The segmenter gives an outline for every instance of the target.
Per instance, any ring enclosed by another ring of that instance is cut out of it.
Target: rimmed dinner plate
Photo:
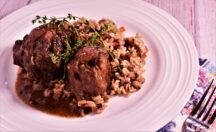
[[[198,75],[198,57],[194,43],[190,36],[179,22],[162,10],[143,1],[139,0],[131,0],[127,1],[123,0],[111,0],[107,1],[103,0],[56,0],[48,1],[44,0],[23,8],[0,20],[0,84],[0,130],[11,130],[28,131],[32,130],[69,131],[108,131],[119,130],[123,131],[138,130],[157,130],[177,115],[183,107],[191,95]],[[32,25],[31,21],[36,15],[59,16],[66,16],[68,12],[76,15],[94,19],[109,18],[116,22],[118,26],[124,26],[126,29],[126,36],[136,35],[137,32],[143,35],[146,44],[149,50],[145,68],[145,75],[146,81],[143,85],[141,90],[133,94],[129,98],[121,97],[114,97],[108,102],[108,106],[103,113],[96,115],[92,115],[81,118],[66,118],[50,115],[31,108],[20,101],[16,96],[14,92],[14,85],[16,77],[17,67],[13,64],[12,47],[16,39],[21,39],[26,34],[36,25]]]

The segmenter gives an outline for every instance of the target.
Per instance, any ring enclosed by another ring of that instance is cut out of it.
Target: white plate
[[[24,130],[28,131],[33,130],[65,130],[76,131],[95,130],[99,131],[104,130],[108,131],[115,130],[156,130],[164,125],[178,114],[191,95],[197,78],[198,70],[198,56],[193,42],[190,36],[184,28],[172,17],[158,8],[140,0],[133,1],[117,0],[119,1],[112,0],[106,1],[96,0],[92,1],[86,0],[53,0],[51,1],[41,1],[21,9],[1,20],[0,25],[0,74],[1,72],[0,81],[0,112],[1,130]],[[108,104],[108,108],[101,114],[92,116],[88,116],[84,118],[72,118],[68,119],[60,117],[49,115],[33,109],[27,106],[17,99],[13,91],[16,77],[16,68],[12,63],[12,53],[11,49],[16,39],[20,39],[34,27],[30,22],[36,15],[59,16],[64,16],[70,12],[75,15],[94,19],[109,18],[115,21],[119,26],[123,24],[126,28],[127,35],[133,35],[137,32],[144,35],[144,40],[149,50],[148,57],[146,63],[146,81],[141,90],[134,94],[128,98],[116,97],[110,100]]]

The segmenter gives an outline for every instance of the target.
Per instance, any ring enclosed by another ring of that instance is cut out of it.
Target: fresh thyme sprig
[[[50,24],[48,23],[58,24],[58,28],[60,29],[60,26],[65,22],[70,22],[68,21],[73,20],[80,19],[81,21],[81,18],[77,16],[74,16],[70,13],[68,13],[67,17],[56,17],[54,16],[49,18],[46,16],[42,17],[38,15],[37,15],[35,19],[32,20],[33,25],[34,24],[36,23],[43,24]],[[85,41],[82,42],[89,43],[89,45],[94,46],[95,44],[95,42],[98,38],[99,40],[99,41],[102,45],[103,47],[104,45],[102,34],[103,33],[107,31],[107,32],[111,31],[114,32],[112,25],[113,26],[112,24],[105,24],[105,25],[101,27],[101,31],[100,32],[95,29],[95,28],[91,26],[89,20],[88,21],[86,18],[84,23],[89,26],[92,31],[93,29],[93,33],[92,36],[87,39],[87,42]],[[74,25],[73,23],[69,23],[69,24],[74,30],[75,31],[77,36],[78,36],[77,41],[81,42],[80,35],[78,31]]]
[[[66,46],[65,52],[61,54],[57,53],[58,54],[51,53],[50,55],[51,59],[54,64],[58,64],[62,62],[63,62],[63,73],[64,71],[63,76],[64,79],[66,75],[66,66],[70,60],[74,53],[74,51],[70,44],[70,41],[67,35],[66,38],[66,42],[65,40]]]
[[[100,33],[103,34],[106,32],[111,32],[116,33],[116,29],[114,27],[113,23],[110,22],[105,24],[101,27]]]
[[[91,25],[89,20],[85,19],[84,20],[84,24],[85,24],[90,27],[91,30],[93,31],[91,36],[84,40],[82,40],[80,36],[80,32],[78,28],[71,22],[69,21],[80,19],[78,20],[83,20],[82,18],[75,16],[74,16],[70,13],[68,13],[67,17],[56,17],[54,16],[49,18],[46,16],[40,17],[42,16],[37,15],[35,19],[31,20],[33,24],[37,23],[46,25],[47,24],[49,28],[50,23],[51,24],[56,24],[59,30],[61,30],[61,26],[66,22],[70,27],[74,29],[75,32],[77,37],[76,41],[72,44],[68,36],[66,36],[66,41],[65,39],[66,47],[64,53],[55,53],[57,54],[51,53],[50,55],[51,59],[54,64],[59,64],[63,63],[64,68],[63,66],[64,71],[63,78],[65,78],[66,70],[66,66],[76,51],[78,49],[84,45],[87,44],[91,46],[95,46],[96,44],[96,42],[102,46],[103,47],[105,47],[104,40],[103,42],[103,37],[104,33],[109,32],[114,32],[115,34],[115,29],[113,28],[113,24],[105,24],[101,27],[100,31],[98,31]],[[113,55],[112,51],[108,50],[108,53],[112,59],[114,59],[114,55]]]
[[[62,21],[66,21],[75,20],[78,18],[79,20],[80,18],[76,16],[74,16],[70,13],[68,13],[67,17],[56,17],[54,16],[49,18],[46,16],[42,16],[44,17],[37,15],[35,19],[32,20],[33,25],[34,24],[37,23],[42,24],[53,23],[57,23]]]

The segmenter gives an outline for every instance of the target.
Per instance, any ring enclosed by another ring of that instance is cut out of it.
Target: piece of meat
[[[49,81],[54,79],[61,78],[63,73],[63,65],[60,60],[58,63],[54,63],[51,58],[51,54],[60,54],[64,52],[66,48],[66,36],[68,36],[72,43],[75,37],[76,37],[75,33],[71,27],[67,26],[66,22],[63,27],[59,28],[56,24],[44,25],[42,25],[32,30],[29,35],[26,35],[23,40],[17,40],[13,48],[13,52],[14,64],[18,65],[24,69],[30,76],[36,79],[41,79]]]
[[[110,75],[111,73],[109,61],[109,56],[106,50],[103,49],[99,47],[93,47],[87,46],[83,48],[78,50],[74,57],[75,58],[71,60],[67,66],[68,77],[69,81],[69,85],[71,88],[71,90],[77,98],[77,99],[81,99],[85,94],[92,96],[95,96],[101,94],[105,92],[110,82]]]

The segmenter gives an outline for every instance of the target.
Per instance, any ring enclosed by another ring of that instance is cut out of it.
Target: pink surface
[[[214,0],[144,0],[163,9],[168,12],[183,24],[183,25],[187,30],[193,37],[200,57],[209,59],[210,60],[214,63],[216,63],[216,7],[216,1]]]
[[[1,19],[10,13],[11,13],[16,10],[30,3],[27,3],[31,1],[29,0],[1,0],[0,3],[0,19]]]

